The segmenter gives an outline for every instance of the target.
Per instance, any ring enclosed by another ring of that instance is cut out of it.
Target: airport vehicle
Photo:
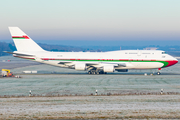
[[[101,52],[51,52],[44,50],[27,35],[17,27],[9,27],[9,29],[16,47],[18,51],[10,52],[6,52],[11,54],[15,57],[22,58],[46,64],[54,65],[55,66],[71,68],[77,70],[87,70],[89,74],[105,74],[108,72],[112,72],[116,71],[121,72],[127,72],[129,68],[130,69],[156,69],[161,70],[161,68],[172,66],[178,62],[178,60],[173,57],[169,55],[164,51],[158,50],[121,50],[117,51]],[[156,74],[160,74],[159,70]]]
[[[11,70],[7,69],[2,69],[1,73],[2,77],[14,77],[13,73],[9,71]]]

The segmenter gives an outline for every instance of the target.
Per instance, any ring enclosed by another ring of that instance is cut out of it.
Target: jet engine
[[[114,66],[112,65],[106,65],[108,66],[104,66],[103,69],[104,72],[114,72],[115,70]]]
[[[83,71],[86,70],[86,64],[82,63],[77,63],[79,64],[75,64],[75,70],[79,70]]]

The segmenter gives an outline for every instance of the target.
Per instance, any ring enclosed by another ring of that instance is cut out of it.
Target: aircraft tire
[[[100,71],[99,74],[104,74],[104,72],[102,71]]]
[[[162,73],[158,72],[157,71],[157,75],[160,75]]]
[[[91,71],[88,71],[88,74],[92,74]]]

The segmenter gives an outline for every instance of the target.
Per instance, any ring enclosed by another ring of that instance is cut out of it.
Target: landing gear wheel
[[[104,72],[102,71],[100,71],[99,74],[104,74]]]
[[[157,75],[160,75],[162,73],[158,72],[157,71]]]
[[[99,74],[107,74],[107,72],[101,71],[91,70],[87,72],[89,73],[87,74],[94,74],[92,75]]]
[[[98,73],[94,70],[90,70],[89,72],[88,70],[88,74],[93,74],[94,75]]]

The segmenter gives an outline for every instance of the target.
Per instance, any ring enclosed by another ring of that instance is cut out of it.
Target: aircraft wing
[[[95,67],[96,68],[105,66],[110,65],[114,66],[115,67],[122,67],[131,66],[131,64],[125,63],[105,63],[99,62],[101,63],[95,62],[85,62],[83,63],[87,65],[85,66],[91,67]],[[69,66],[70,65],[74,65],[80,62],[65,61],[62,62],[57,63],[59,64],[68,65]]]

